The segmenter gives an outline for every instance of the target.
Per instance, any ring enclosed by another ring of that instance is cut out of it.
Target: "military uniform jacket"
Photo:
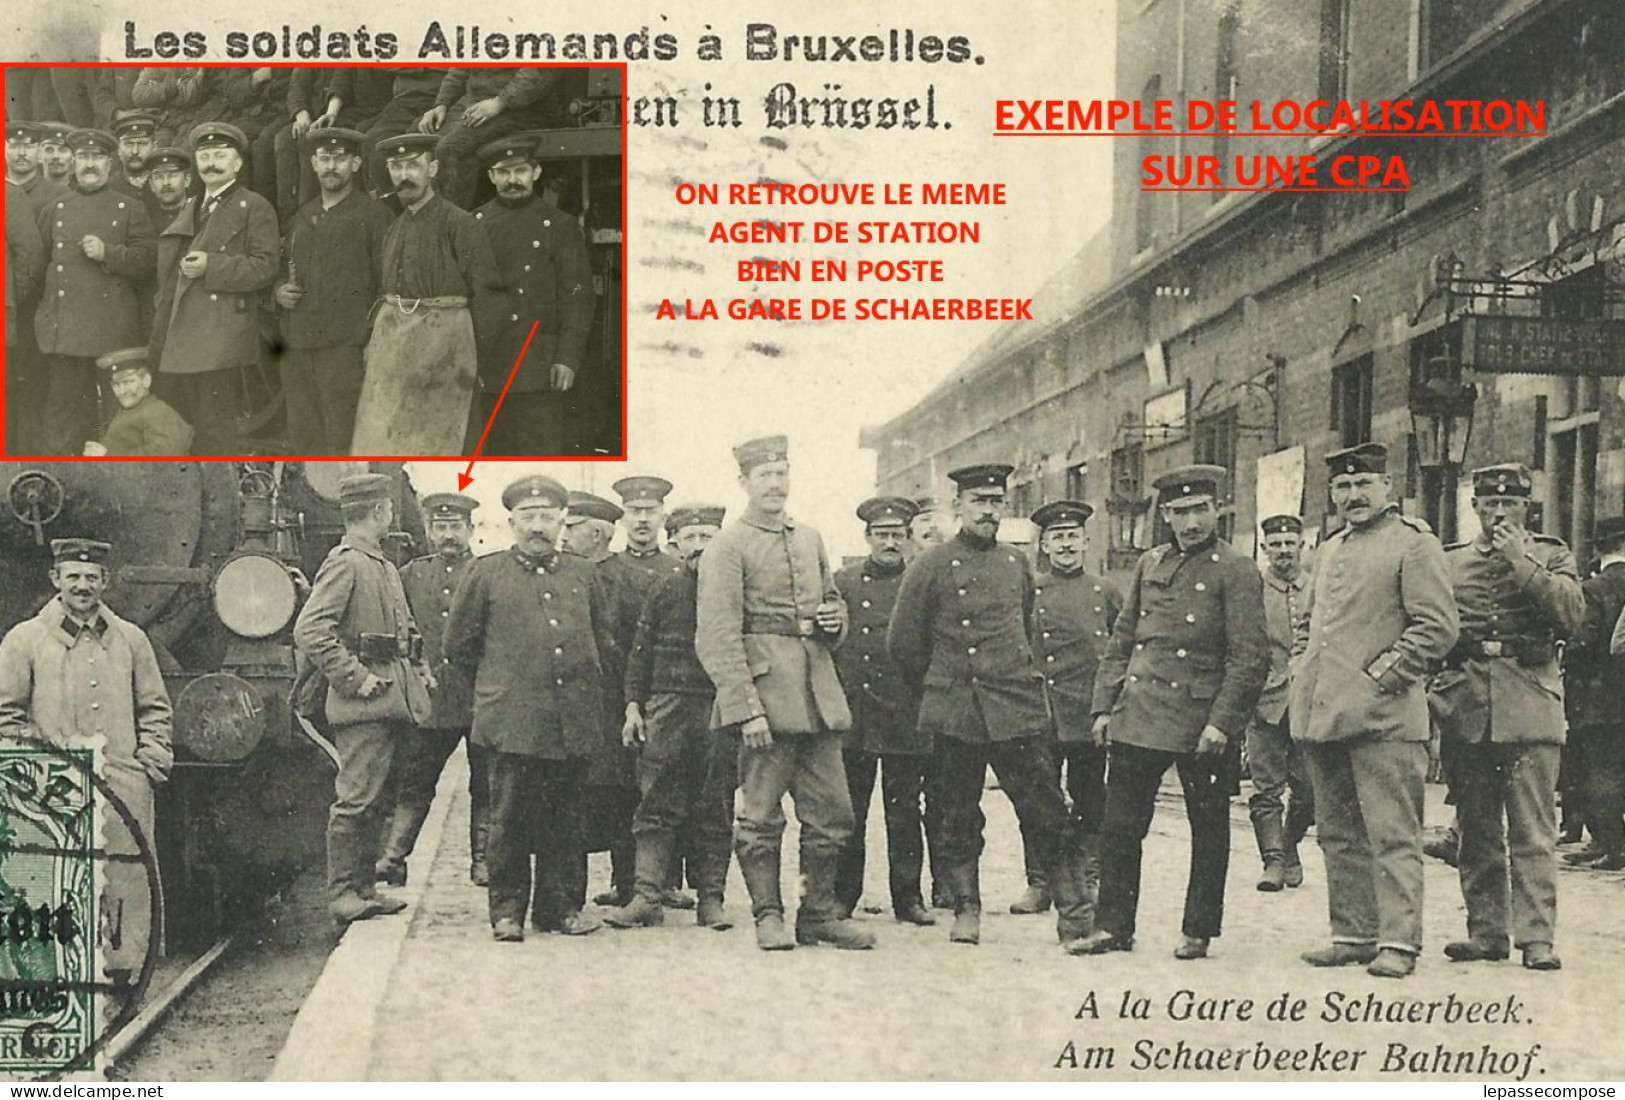
[[[712,728],[733,727],[763,716],[774,734],[850,729],[850,711],[831,656],[831,648],[842,640],[821,632],[814,619],[820,602],[839,600],[821,537],[815,530],[787,516],[772,518],[749,511],[723,528],[704,551],[699,564],[696,652],[718,692],[712,718]]]
[[[88,358],[143,343],[145,336],[141,326],[138,284],[152,275],[156,256],[155,232],[142,202],[105,185],[94,193],[71,192],[44,207],[38,215],[39,232],[47,255],[47,268],[35,320],[36,340],[43,353]],[[102,239],[106,249],[102,262],[86,258],[79,242],[88,234]]]
[[[1584,599],[1572,554],[1560,539],[1537,534],[1525,557],[1511,564],[1497,551],[1484,552],[1474,543],[1454,545],[1445,552],[1460,620],[1460,636],[1443,669],[1429,682],[1430,701],[1442,734],[1469,742],[1563,742],[1566,728],[1557,643],[1583,626]]]
[[[161,349],[158,369],[164,373],[198,373],[251,365],[256,361],[258,342],[257,314],[265,291],[278,273],[280,236],[277,217],[270,204],[237,180],[222,193],[212,215],[202,217],[203,198],[192,200],[164,233],[164,237],[190,237],[189,244],[177,250],[161,248],[161,261],[176,265],[188,250],[208,253],[207,269],[201,278],[191,279],[159,267],[160,291],[154,318],[154,346]]]
[[[920,732],[917,717],[918,701],[916,689],[899,671],[886,650],[889,621],[901,587],[904,567],[884,571],[870,557],[835,572],[835,584],[848,608],[850,620],[846,642],[835,652],[835,661],[853,717],[853,728],[846,740],[847,746],[875,753],[929,754],[932,750],[931,736]]]
[[[192,428],[169,404],[154,396],[149,395],[128,409],[121,408],[114,414],[102,441],[109,455],[120,456],[148,455],[153,456],[184,455],[188,453],[193,435]]]
[[[1348,524],[1321,545],[1307,607],[1295,630],[1293,678],[1290,689],[1290,724],[1294,741],[1331,742],[1363,738],[1396,741],[1427,741],[1430,730],[1424,679],[1458,641],[1459,619],[1443,549],[1424,522],[1404,516],[1395,505],[1361,529]]]
[[[473,566],[474,556],[466,552],[450,559],[438,554],[421,556],[406,564],[400,571],[402,586],[413,615],[424,637],[424,660],[437,682],[431,697],[431,711],[423,726],[436,729],[465,729],[471,726],[473,710],[473,683],[468,668],[452,663],[445,654],[443,642],[454,593]]]
[[[478,558],[454,594],[444,645],[448,657],[474,671],[473,739],[476,744],[502,752],[546,759],[589,758],[604,736],[603,668],[615,660],[610,601],[591,562],[555,552],[538,559],[512,549]]]
[[[1035,594],[1031,566],[1019,550],[961,531],[948,541],[932,547],[908,565],[889,624],[888,651],[910,684],[923,684],[918,725],[922,733],[939,734],[965,741],[1009,740],[1025,736],[1049,735],[1052,728],[1043,675],[1037,669],[1028,634]]]
[[[1177,753],[1194,752],[1203,729],[1210,724],[1235,740],[1245,732],[1268,674],[1268,653],[1260,574],[1251,560],[1215,537],[1185,552],[1172,544],[1160,545],[1140,557],[1095,682],[1092,708],[1095,714],[1110,714],[1111,741]]]
[[[482,382],[490,389],[500,389],[518,356],[533,322],[537,323],[536,333],[510,388],[514,392],[536,392],[550,390],[550,367],[556,363],[580,371],[596,304],[587,249],[579,221],[536,197],[512,206],[496,198],[477,209],[474,215],[489,236],[501,282],[501,290],[480,301],[480,363]]]
[[[713,697],[714,686],[695,653],[698,583],[697,572],[680,566],[678,572],[662,576],[643,604],[626,666],[623,701],[643,705],[658,694]]]
[[[1259,719],[1272,724],[1280,723],[1287,713],[1289,698],[1291,652],[1297,620],[1307,604],[1308,581],[1302,571],[1290,582],[1269,569],[1263,575],[1263,590],[1266,629],[1269,649],[1269,673],[1255,713]]]
[[[649,587],[649,572],[628,565],[622,555],[612,554],[594,564],[601,587],[610,605],[609,620],[615,643],[612,653],[606,655],[602,681],[604,724],[603,735],[590,762],[586,783],[597,786],[636,787],[636,751],[622,744],[621,732],[627,656],[633,648],[644,597]]]
[[[1586,610],[1582,628],[1570,639],[1564,655],[1565,699],[1569,727],[1573,732],[1625,730],[1625,708],[1620,705],[1619,685],[1625,681],[1625,660],[1610,655],[1610,642],[1615,625],[1625,611],[1625,560],[1616,559],[1603,566],[1598,573],[1581,583]]]
[[[420,723],[430,714],[430,696],[420,670],[401,656],[361,659],[361,634],[393,635],[403,648],[417,628],[395,566],[378,551],[345,541],[328,553],[317,573],[309,596],[293,627],[295,644],[319,667],[328,685],[325,706],[326,719],[334,725],[389,721]],[[387,682],[384,690],[368,700],[358,694],[369,672]]]
[[[1036,659],[1045,678],[1058,737],[1063,742],[1091,741],[1094,682],[1122,606],[1122,598],[1115,587],[1102,578],[1082,570],[1070,574],[1054,572],[1038,576],[1034,593],[1032,636]]]

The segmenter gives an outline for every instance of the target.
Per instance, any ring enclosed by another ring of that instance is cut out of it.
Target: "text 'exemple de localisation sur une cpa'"
[[[794,284],[945,284],[948,280],[948,264],[934,249],[979,245],[984,237],[982,220],[945,216],[955,209],[1008,206],[1007,185],[994,182],[758,182],[683,182],[674,187],[673,198],[679,206],[727,208],[741,216],[715,218],[706,231],[707,246],[755,246],[748,255],[736,253],[731,259],[738,284],[788,284],[784,293],[720,299],[706,297],[662,298],[656,310],[656,320],[883,321],[1004,321],[1033,319],[1031,298],[965,297],[946,293],[923,297],[796,296]],[[874,217],[852,215],[851,209],[879,207]],[[760,246],[785,246],[785,253],[766,255]],[[887,217],[893,207],[914,216]],[[761,217],[760,208],[771,208],[774,218]]]
[[[998,137],[1198,137],[1311,138],[1318,142],[1357,138],[1537,138],[1546,135],[1545,102],[1501,99],[1253,100],[1183,98],[1130,100],[1012,99],[994,101],[994,135]],[[1401,152],[1336,151],[1329,154],[1239,153],[1232,155],[1153,151],[1141,157],[1140,190],[1150,192],[1364,191],[1407,192],[1412,188],[1411,170]]]

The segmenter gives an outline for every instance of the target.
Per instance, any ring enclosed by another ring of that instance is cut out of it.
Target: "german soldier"
[[[643,605],[626,669],[623,743],[640,746],[638,773],[641,796],[632,824],[637,847],[635,896],[629,905],[607,916],[607,923],[622,928],[662,924],[671,868],[677,862],[681,837],[690,836],[688,865],[699,894],[696,922],[720,932],[732,926],[723,909],[738,745],[728,734],[709,729],[715,690],[695,652],[697,613],[697,573],[700,557],[722,524],[723,508],[701,504],[674,509],[667,526],[683,562],[678,573],[662,576]]]
[[[953,539],[921,553],[906,571],[889,624],[888,651],[911,685],[923,685],[918,722],[920,731],[935,738],[934,790],[942,804],[942,864],[955,899],[952,942],[979,943],[981,906],[979,872],[984,819],[980,806],[986,769],[991,765],[1033,844],[1037,864],[1044,870],[1056,906],[1058,938],[1067,945],[1092,931],[1093,911],[1064,799],[1054,773],[1051,719],[1042,675],[1034,660],[1030,637],[1035,585],[1027,558],[996,541],[1011,465],[981,463],[949,473],[959,488],[956,505],[962,526]]]
[[[510,550],[478,558],[454,594],[445,640],[445,653],[474,674],[473,741],[490,753],[491,814],[487,856],[490,918],[495,940],[522,941],[528,901],[534,926],[572,936],[595,932],[602,923],[581,914],[575,871],[582,854],[580,800],[588,762],[604,734],[602,670],[614,654],[610,604],[590,563],[555,549],[569,494],[556,480],[538,474],[514,480],[502,493],[516,541]],[[531,853],[538,855],[535,878],[531,869]]]
[[[1593,839],[1588,846],[1563,857],[1572,865],[1592,865],[1605,870],[1625,870],[1625,720],[1618,705],[1618,686],[1625,677],[1625,662],[1610,654],[1610,639],[1625,609],[1625,516],[1614,515],[1597,520],[1592,541],[1599,557],[1597,572],[1581,584],[1587,607],[1584,629],[1571,640],[1564,657],[1566,707],[1571,739],[1566,750],[1579,750],[1575,765],[1580,774],[1572,778],[1564,794],[1566,810],[1571,798],[1583,798],[1586,824]]]
[[[1294,514],[1267,516],[1260,524],[1268,567],[1264,575],[1264,605],[1270,657],[1269,676],[1245,736],[1253,793],[1248,804],[1264,872],[1256,888],[1267,893],[1302,885],[1303,875],[1298,846],[1314,819],[1313,795],[1301,749],[1291,740],[1288,707],[1290,659],[1295,623],[1307,600],[1307,582],[1301,567],[1303,520]]]
[[[1460,843],[1457,863],[1467,912],[1468,939],[1447,944],[1444,953],[1456,962],[1507,958],[1509,926],[1526,968],[1553,971],[1562,965],[1553,950],[1556,898],[1556,792],[1561,746],[1567,734],[1557,644],[1583,626],[1585,603],[1572,554],[1559,538],[1529,533],[1526,524],[1533,479],[1522,464],[1504,464],[1473,471],[1473,507],[1482,528],[1474,541],[1449,547],[1446,557],[1461,622],[1460,638],[1429,686],[1442,736],[1453,739]]]
[[[842,735],[852,720],[829,650],[846,634],[848,623],[818,532],[784,514],[790,479],[786,438],[772,435],[733,448],[749,503],[743,515],[722,529],[703,555],[699,566],[696,652],[716,688],[713,729],[738,729],[742,745],[738,763],[743,794],[735,826],[735,850],[751,898],[758,946],[766,951],[822,942],[849,949],[872,948],[873,934],[842,917],[835,891],[836,868],[854,820],[840,755]],[[794,797],[800,825],[800,871],[804,885],[794,941],[785,934],[780,886],[780,850],[785,821],[782,804],[786,792]]]
[[[932,749],[931,736],[918,730],[916,693],[900,674],[886,652],[887,629],[905,570],[910,521],[917,510],[912,501],[897,497],[876,497],[859,504],[856,514],[864,523],[869,556],[835,573],[835,586],[848,607],[851,621],[847,640],[834,656],[854,720],[842,753],[854,815],[854,828],[841,857],[837,875],[837,894],[844,912],[853,913],[863,892],[867,818],[878,769],[881,773],[891,903],[896,919],[921,926],[937,923],[924,905],[921,887],[924,853],[920,800]]]
[[[398,886],[407,882],[407,862],[430,809],[438,780],[448,758],[460,743],[468,743],[470,810],[470,879],[477,886],[487,886],[486,851],[488,835],[489,789],[485,751],[471,742],[473,685],[466,668],[453,664],[443,651],[444,634],[454,596],[473,564],[471,515],[479,502],[457,493],[433,493],[422,500],[427,537],[434,552],[414,559],[400,570],[401,581],[411,612],[424,630],[424,660],[436,679],[429,714],[398,752],[396,797],[387,844],[377,868],[377,880]]]
[[[1229,851],[1228,799],[1232,784],[1233,748],[1243,735],[1268,673],[1261,576],[1250,559],[1216,536],[1223,467],[1193,466],[1171,470],[1155,481],[1161,515],[1173,530],[1174,541],[1147,552],[1138,563],[1096,680],[1092,704],[1096,740],[1111,742],[1111,767],[1101,839],[1100,927],[1095,934],[1075,946],[1075,954],[1132,949],[1141,878],[1142,843],[1152,820],[1158,786],[1170,764],[1178,769],[1191,830],[1191,855],[1181,939],[1173,954],[1181,960],[1206,957],[1211,939],[1220,935]]]
[[[404,909],[404,900],[379,896],[374,887],[374,871],[383,851],[391,810],[388,780],[397,747],[430,712],[430,675],[421,660],[421,639],[397,571],[382,548],[394,518],[391,478],[381,473],[347,477],[340,484],[340,503],[345,526],[344,539],[324,560],[294,627],[295,642],[326,678],[325,713],[339,757],[336,794],[327,829],[329,910],[339,925]]]
[[[1345,525],[1322,543],[1307,606],[1296,627],[1289,711],[1294,740],[1303,744],[1317,803],[1317,835],[1325,858],[1332,943],[1302,956],[1311,966],[1366,964],[1373,977],[1403,978],[1413,972],[1422,939],[1422,812],[1430,723],[1423,680],[1458,640],[1459,620],[1442,547],[1424,522],[1404,516],[1388,498],[1387,450],[1379,444],[1368,443],[1327,455],[1331,498]]]

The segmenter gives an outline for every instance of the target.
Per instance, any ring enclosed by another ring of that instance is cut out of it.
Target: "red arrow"
[[[474,479],[470,473],[484,445],[492,424],[499,413],[504,398],[526,354],[540,322],[533,320],[523,344],[509,373],[467,466],[464,471],[458,474],[458,490],[463,491]]]

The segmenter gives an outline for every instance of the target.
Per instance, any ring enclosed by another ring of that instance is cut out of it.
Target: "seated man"
[[[97,359],[97,367],[109,372],[108,388],[120,407],[108,425],[101,441],[86,441],[83,452],[86,456],[163,456],[188,454],[192,438],[192,428],[170,405],[150,393],[153,381],[148,360],[148,348],[144,346],[112,352]]]

